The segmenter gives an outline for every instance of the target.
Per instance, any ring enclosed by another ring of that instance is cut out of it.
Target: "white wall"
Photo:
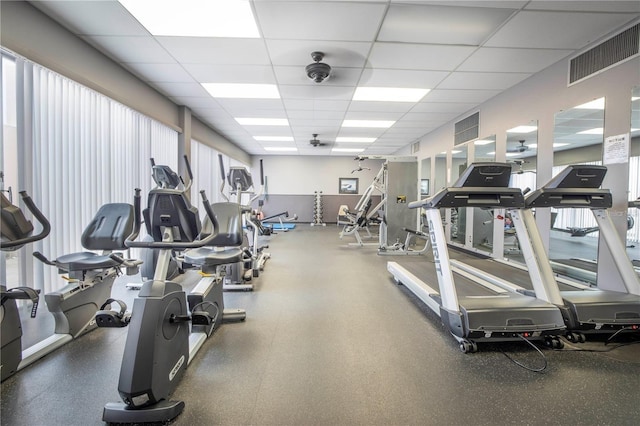
[[[268,193],[288,195],[313,194],[316,190],[328,195],[338,194],[338,179],[342,177],[359,179],[359,195],[371,184],[383,162],[382,160],[366,160],[361,163],[362,167],[367,167],[372,170],[350,173],[358,166],[358,162],[351,157],[313,156],[263,156],[264,173],[267,178]],[[260,158],[254,156],[251,171],[254,182],[259,183],[260,170],[259,165]]]

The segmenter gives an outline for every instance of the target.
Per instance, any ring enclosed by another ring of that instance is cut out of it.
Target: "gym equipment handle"
[[[50,232],[51,227],[49,222],[42,212],[40,211],[26,191],[20,191],[20,194],[24,203],[28,209],[42,226],[43,228],[39,234],[13,241],[2,242],[0,245],[2,249],[8,249],[44,239]]]

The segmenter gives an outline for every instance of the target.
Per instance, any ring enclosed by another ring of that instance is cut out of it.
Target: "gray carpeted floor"
[[[636,425],[640,414],[640,345],[623,346],[608,353],[579,351],[575,349],[610,350],[600,342],[568,346],[562,351],[543,350],[549,365],[543,374],[532,373],[514,364],[502,353],[533,367],[543,364],[539,354],[525,345],[481,346],[479,353],[464,355],[453,338],[445,333],[437,318],[403,287],[395,284],[386,270],[386,262],[394,258],[378,256],[374,247],[347,247],[348,240],[339,240],[336,226],[312,227],[301,223],[291,232],[274,235],[269,243],[272,256],[252,293],[225,293],[226,306],[247,309],[246,322],[224,325],[204,344],[172,398],[186,401],[185,411],[176,419],[175,425],[402,425],[525,424]],[[117,382],[126,329],[99,329],[62,348],[4,382],[1,388],[1,421],[3,425],[98,425],[104,403],[118,401]],[[134,297],[119,284],[114,292],[119,297]],[[194,281],[194,274],[187,275],[185,285]]]

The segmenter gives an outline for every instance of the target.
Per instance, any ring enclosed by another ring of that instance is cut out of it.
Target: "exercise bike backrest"
[[[162,227],[167,225],[163,224],[160,216],[164,215],[163,211],[181,209],[187,217],[183,219],[183,226],[179,235],[173,238],[182,241],[193,241],[200,232],[201,226],[196,207],[192,206],[189,197],[189,192],[193,180],[193,176],[187,156],[185,154],[184,159],[186,168],[190,178],[189,183],[185,184],[183,179],[168,166],[164,165],[156,165],[154,159],[150,159],[152,167],[152,177],[157,186],[148,193],[147,208],[142,212],[147,233],[156,241],[162,241]],[[182,206],[172,206],[172,203],[177,203]],[[178,188],[182,183],[182,189]]]
[[[216,203],[211,206],[218,224],[218,229],[216,237],[207,245],[214,247],[236,247],[242,245],[244,234],[242,224],[242,217],[243,209],[237,203],[223,202],[221,203]],[[216,232],[214,226],[207,215],[203,222],[201,234],[202,238]]]
[[[128,236],[125,242],[126,246],[132,248],[173,249],[181,250],[202,247],[210,244],[217,236],[220,228],[204,190],[200,191],[206,214],[213,225],[213,232],[204,238],[200,234],[201,225],[196,208],[191,205],[183,192],[174,190],[159,190],[154,195],[156,201],[153,208],[149,209],[150,223],[146,226],[150,226],[154,237],[153,241],[136,241],[141,227],[141,218],[140,209],[141,202],[140,189],[136,189],[134,199],[135,225],[132,234]],[[172,229],[173,241],[162,241],[162,228]]]
[[[14,205],[1,193],[1,225],[0,227],[1,237],[0,248],[4,251],[12,251],[21,248],[23,245],[44,239],[50,233],[50,223],[33,202],[29,195],[25,191],[21,191],[20,194],[25,205],[35,218],[42,226],[41,232],[36,235],[32,235],[34,227],[31,221],[27,220],[22,210],[18,207]]]

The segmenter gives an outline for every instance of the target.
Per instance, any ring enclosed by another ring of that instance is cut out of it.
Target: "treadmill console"
[[[505,163],[493,163],[487,162],[485,163],[473,163],[468,167],[454,184],[453,187],[508,187],[510,182],[512,170],[511,164]]]
[[[410,208],[422,207],[426,209],[431,209],[465,207],[477,207],[489,209],[496,208],[524,208],[524,198],[522,192],[519,188],[509,188],[512,166],[508,163],[472,163],[463,173],[452,187],[444,188],[430,198],[408,204]]]
[[[595,209],[610,208],[612,204],[612,196],[609,190],[600,188],[607,170],[606,166],[590,165],[569,165],[541,188],[529,193],[526,198],[526,208],[537,207],[574,208],[588,208]]]
[[[544,188],[598,188],[602,185],[607,169],[605,166],[591,165],[569,165],[545,185]]]

